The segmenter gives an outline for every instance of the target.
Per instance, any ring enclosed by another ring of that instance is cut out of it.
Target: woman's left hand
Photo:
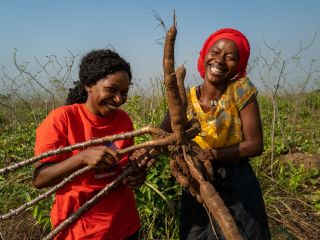
[[[142,185],[146,179],[147,171],[147,166],[154,164],[155,160],[155,158],[150,156],[150,155],[147,149],[139,149],[135,151],[134,151],[130,157],[129,158],[130,163],[134,169],[134,173],[131,175],[126,177],[123,181],[123,183],[131,188],[136,188]]]
[[[133,175],[128,176],[123,180],[123,184],[124,184],[131,188],[137,188],[141,186],[144,182],[146,179],[146,174],[147,176],[146,169],[141,168],[137,171],[135,171]]]
[[[212,161],[216,160],[217,158],[217,150],[213,148],[211,149],[203,149],[204,159],[206,159]]]

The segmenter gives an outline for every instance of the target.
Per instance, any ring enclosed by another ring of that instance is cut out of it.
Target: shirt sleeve
[[[68,121],[66,112],[56,109],[51,112],[44,120],[36,130],[36,138],[34,151],[36,156],[51,150],[55,150],[59,148],[64,147],[68,145],[68,140],[67,136],[68,130]],[[69,153],[62,153],[64,154],[59,154],[42,159],[40,162],[57,162],[67,159],[71,154]]]
[[[256,88],[251,81],[247,78],[242,78],[238,80],[237,80],[234,85],[235,89],[234,90],[236,104],[239,111],[241,111],[243,107],[247,104],[249,99],[254,95],[257,95],[257,90]]]

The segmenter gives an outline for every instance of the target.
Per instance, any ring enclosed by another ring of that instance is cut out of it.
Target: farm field
[[[272,137],[272,111],[272,102],[267,95],[260,94],[259,101],[263,124],[265,148],[262,155],[250,160],[259,178],[264,196],[273,239],[315,239],[320,233],[320,142],[318,135],[320,128],[316,120],[320,118],[320,93],[316,91],[297,96],[285,95],[277,97],[277,118]],[[149,170],[146,183],[135,191],[140,214],[143,224],[141,234],[142,239],[177,239],[179,220],[179,199],[181,188],[175,181],[170,172],[166,156],[162,155],[158,157],[156,165]],[[40,106],[32,113],[26,113],[26,103],[18,101],[15,116],[10,115],[8,110],[1,106],[0,113],[1,128],[0,147],[1,168],[16,162],[32,157],[35,132],[37,125],[46,114],[46,109]],[[45,235],[50,230],[49,210],[53,198],[49,197],[22,213],[0,223],[0,232],[2,239],[38,239]],[[0,213],[4,214],[39,195],[42,191],[32,188],[32,166],[28,166],[13,173],[0,175]],[[166,103],[159,83],[152,96],[132,95],[124,108],[131,116],[137,129],[147,125],[158,126],[166,110]],[[136,142],[146,141],[147,137],[137,137]],[[39,119],[38,123],[33,120]]]

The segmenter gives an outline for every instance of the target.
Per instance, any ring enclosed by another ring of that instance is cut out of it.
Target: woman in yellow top
[[[270,239],[269,229],[262,196],[258,181],[249,163],[249,158],[261,154],[263,150],[263,137],[258,103],[256,98],[257,90],[246,76],[246,69],[250,52],[250,46],[246,37],[236,29],[220,29],[208,37],[203,46],[198,61],[198,70],[204,81],[200,86],[192,87],[188,94],[188,110],[187,114],[189,119],[195,118],[199,120],[202,131],[194,140],[210,155],[214,170],[214,179],[212,183],[217,190],[232,214],[244,239]],[[181,205],[180,230],[180,239],[204,240],[219,239],[224,239],[220,229],[214,220],[209,218],[205,210],[190,193],[184,190],[182,194]],[[171,131],[170,120],[168,114],[161,125],[164,130]],[[210,221],[213,221],[213,229]]]

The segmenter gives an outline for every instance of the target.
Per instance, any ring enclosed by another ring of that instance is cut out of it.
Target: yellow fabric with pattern
[[[198,119],[201,125],[202,132],[193,139],[200,145],[201,148],[206,149],[227,147],[236,144],[240,143],[243,139],[242,126],[240,116],[239,114],[241,110],[247,103],[250,98],[253,94],[257,95],[257,90],[250,80],[247,77],[231,81],[228,84],[226,89],[213,109],[207,112],[203,111],[198,101],[195,87],[190,88],[188,95],[188,110],[187,115],[189,119],[195,118]]]

